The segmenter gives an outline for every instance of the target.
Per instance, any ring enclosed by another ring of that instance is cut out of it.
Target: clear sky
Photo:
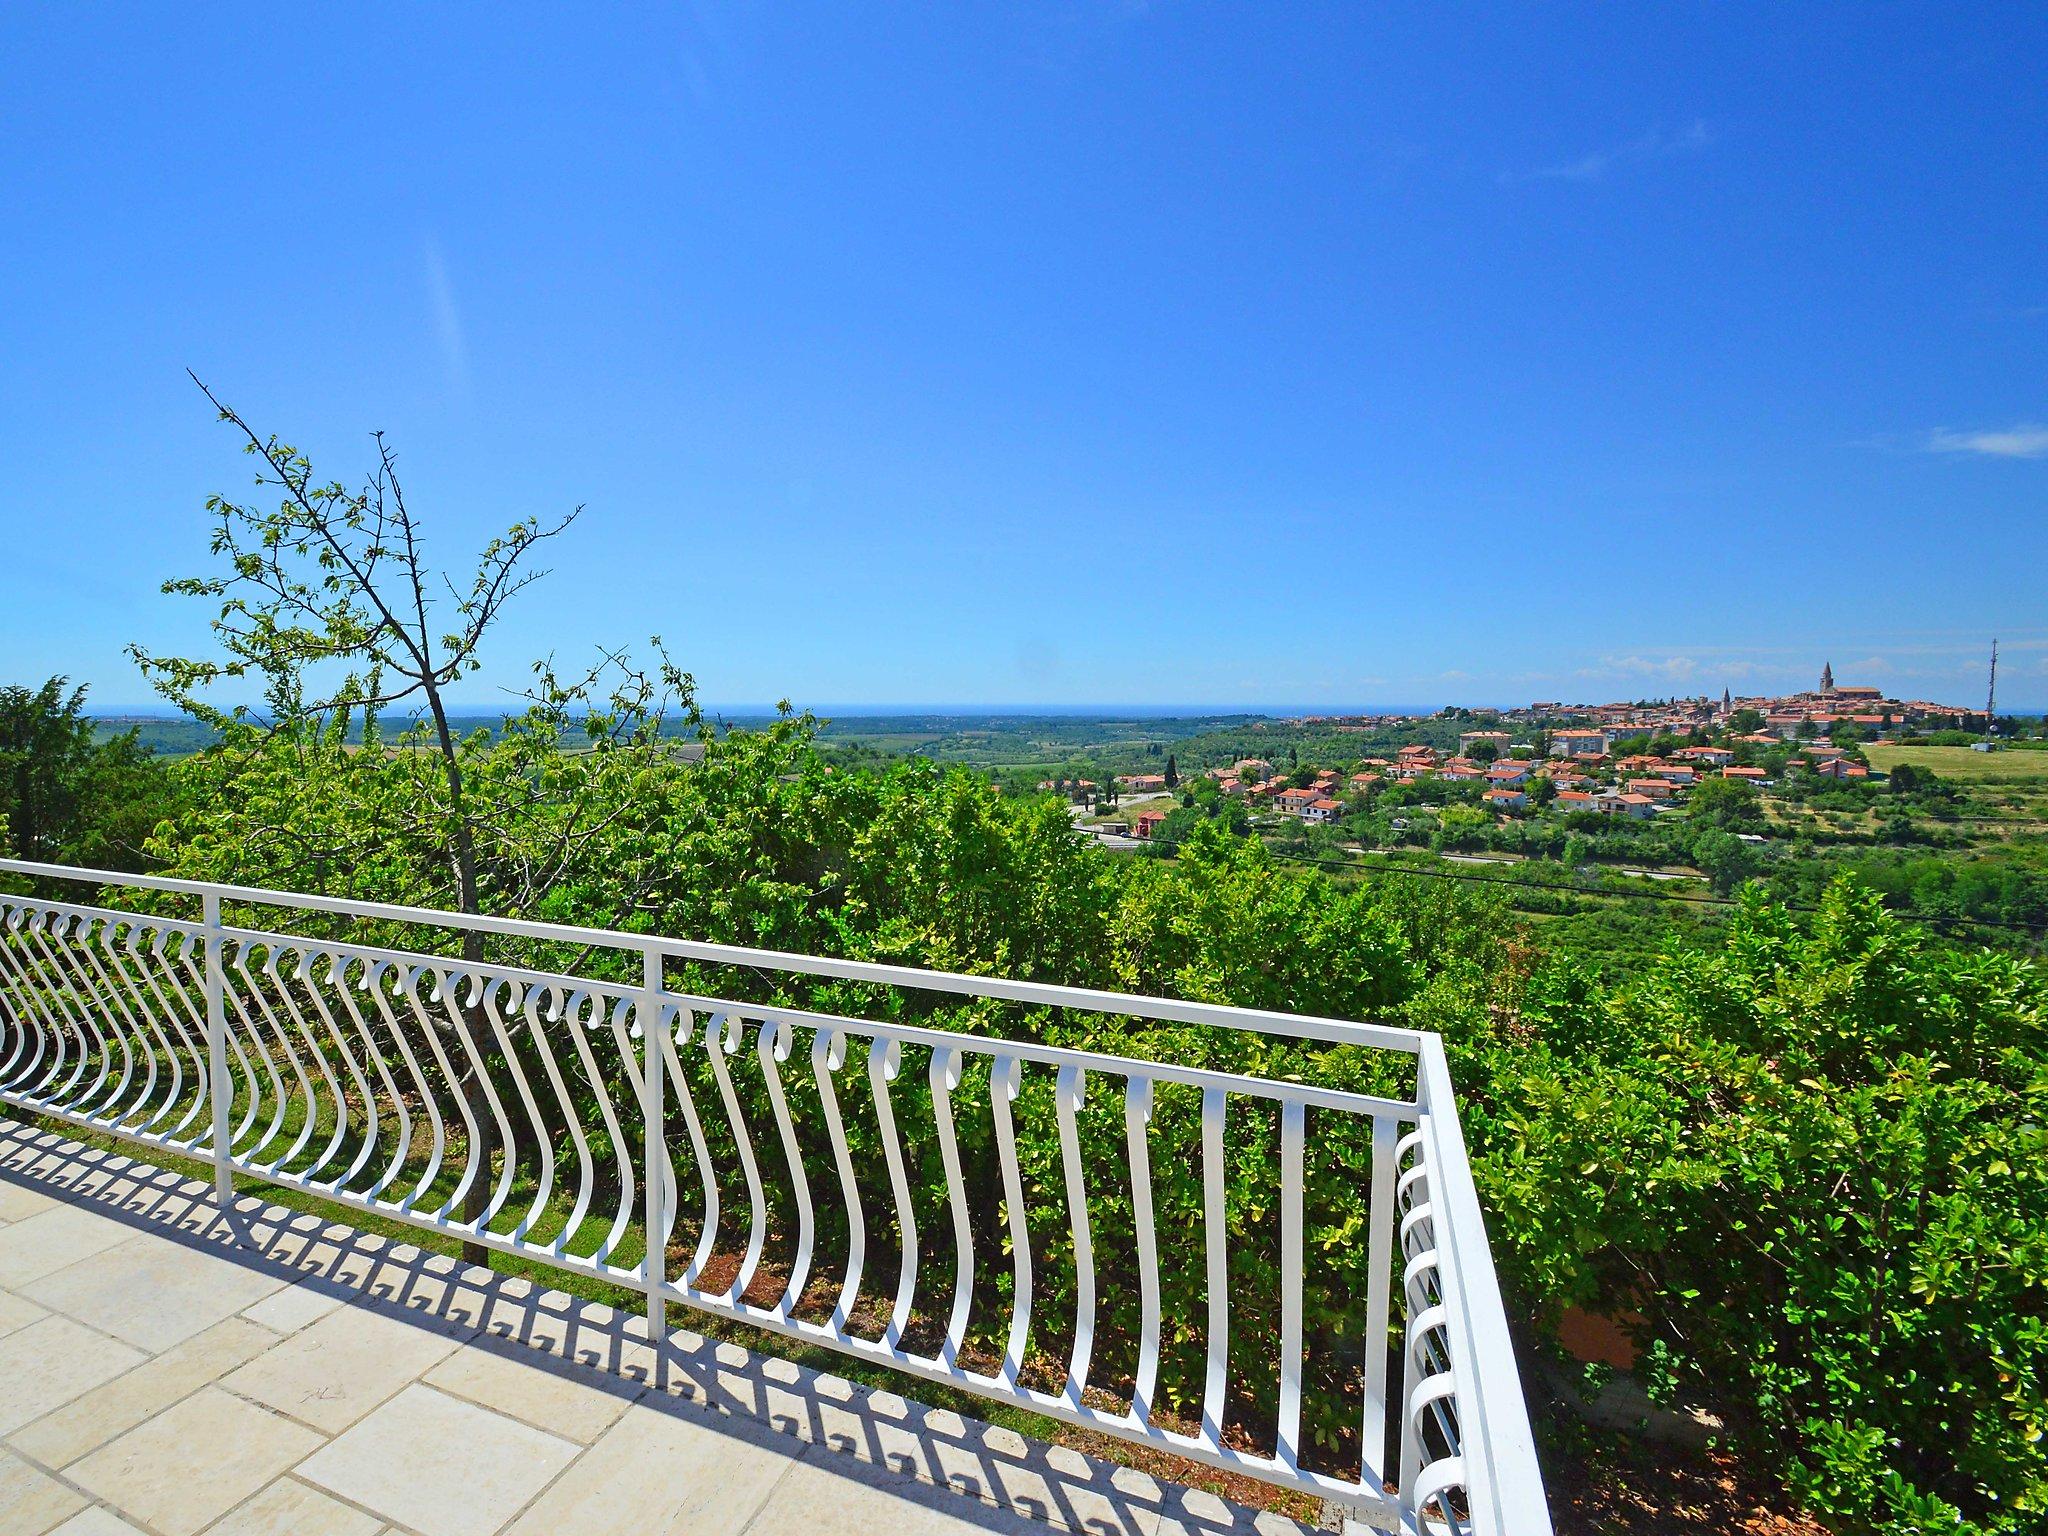
[[[520,515],[590,509],[503,630],[486,683],[516,682],[530,656],[664,635],[713,701],[1322,705],[1517,701],[1808,685],[1828,658],[1840,680],[1974,703],[1991,637],[2003,640],[2002,701],[2048,704],[2048,11],[2036,6],[1049,4],[594,7],[6,7],[0,24],[0,681],[69,672],[108,706],[146,698],[122,646],[199,647],[205,615],[156,584],[206,566],[204,496],[246,486],[249,469],[183,371],[349,478],[383,427],[450,557]]]

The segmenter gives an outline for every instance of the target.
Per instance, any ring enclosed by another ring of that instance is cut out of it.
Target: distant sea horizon
[[[1230,717],[1280,719],[1314,716],[1334,717],[1399,715],[1428,717],[1450,707],[1506,711],[1529,706],[1494,702],[1424,703],[1127,704],[963,703],[804,703],[793,701],[794,706],[826,719],[939,717],[1192,719]],[[88,708],[89,717],[100,720],[163,720],[183,718],[180,711],[161,703]],[[742,720],[771,718],[777,713],[774,703],[705,703],[699,706],[708,717]],[[460,719],[494,718],[516,712],[514,699],[499,703],[450,701],[451,714]],[[2034,716],[2048,714],[2048,704],[2000,702],[2002,716]]]
[[[1324,715],[1432,714],[1447,706],[1440,704],[1103,704],[971,703],[803,703],[792,699],[792,705],[820,716],[889,717],[946,716],[1076,717],[1199,718],[1225,716],[1276,718]],[[89,709],[95,719],[181,719],[181,712],[161,703],[144,705],[108,705]],[[701,703],[700,707],[706,715],[739,718],[772,717],[776,712],[775,703]],[[513,713],[517,700],[501,703],[449,701],[450,713],[466,718]],[[1467,708],[1505,709],[1518,706],[1476,704]]]

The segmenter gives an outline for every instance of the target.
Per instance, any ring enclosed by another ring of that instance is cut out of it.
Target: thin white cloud
[[[1662,681],[1679,682],[1691,679],[1701,671],[1700,663],[1692,657],[1680,655],[1665,657],[1628,655],[1602,657],[1596,665],[1579,669],[1577,675],[1583,678],[1593,678],[1618,676],[1655,678]],[[1717,676],[1725,673],[1727,668],[1717,669]]]
[[[1695,119],[1686,129],[1673,133],[1658,128],[1626,144],[1599,149],[1572,159],[1542,166],[1521,174],[1503,174],[1502,181],[1553,181],[1586,182],[1601,180],[1614,170],[1701,150],[1715,141],[1713,132],[1705,119]]]
[[[1929,433],[1925,444],[1927,451],[1939,453],[1962,453],[1983,456],[2030,459],[2048,457],[2048,426],[2036,423],[2020,423],[2008,428],[1959,432],[1942,429]]]
[[[429,235],[424,250],[425,279],[439,349],[450,388],[465,400],[470,392],[470,374],[463,331],[445,261],[438,240]]]

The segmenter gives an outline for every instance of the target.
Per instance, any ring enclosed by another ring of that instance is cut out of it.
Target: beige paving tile
[[[313,1431],[213,1387],[204,1388],[67,1469],[66,1476],[128,1517],[167,1536],[189,1536],[248,1497],[321,1444]]]
[[[343,1295],[302,1282],[284,1288],[243,1310],[243,1316],[281,1334],[295,1333],[317,1321],[343,1304]]]
[[[20,1290],[24,1284],[137,1236],[136,1228],[82,1207],[59,1203],[0,1229],[0,1287]]]
[[[205,1536],[371,1536],[383,1527],[382,1519],[351,1507],[294,1478],[286,1477],[272,1484],[208,1528]]]
[[[300,1477],[430,1536],[490,1536],[579,1454],[575,1444],[416,1383],[304,1463]]]
[[[143,1352],[99,1334],[70,1319],[49,1315],[0,1339],[0,1434],[9,1434],[147,1359]]]
[[[0,1530],[12,1536],[41,1536],[87,1503],[80,1494],[0,1446]]]
[[[146,1532],[122,1519],[103,1507],[95,1506],[83,1510],[53,1530],[49,1536],[149,1536]]]
[[[1009,1511],[1096,1536],[1126,1536],[1131,1530],[1154,1526],[1161,1501],[1161,1485],[1146,1474],[1090,1457],[1069,1448],[1049,1445],[954,1415],[917,1406],[914,1411],[928,1469],[919,1471],[920,1479],[971,1495]]]
[[[0,1291],[0,1338],[46,1315],[46,1309],[10,1292]]]
[[[458,1345],[456,1339],[359,1306],[345,1306],[282,1342],[223,1379],[224,1387],[290,1414],[329,1433],[339,1433],[444,1358]]]
[[[638,1536],[737,1536],[796,1458],[806,1451],[802,1443],[760,1425],[669,1402],[635,1405],[521,1516],[505,1536],[552,1536],[583,1530],[633,1531]]]
[[[19,1293],[44,1306],[84,1321],[101,1331],[155,1353],[166,1350],[278,1290],[284,1282],[273,1274],[151,1234],[144,1234],[17,1287]]]
[[[60,1203],[53,1197],[29,1186],[0,1177],[0,1220],[11,1223],[23,1220]]]
[[[479,1340],[460,1348],[423,1378],[431,1385],[584,1445],[594,1441],[623,1414],[642,1388],[583,1368],[566,1366],[550,1357],[522,1346]]]
[[[791,1467],[746,1529],[749,1536],[809,1536],[828,1529],[837,1536],[964,1536],[968,1532],[1044,1533],[1044,1525],[965,1496],[907,1478],[882,1478],[860,1461],[826,1452],[815,1452]]]
[[[103,1445],[275,1344],[277,1335],[241,1318],[231,1318],[92,1390],[15,1432],[10,1442],[45,1465],[60,1468]]]
[[[1206,1491],[1171,1485],[1165,1491],[1163,1512],[1155,1529],[1155,1536],[1315,1536],[1315,1529],[1272,1510],[1256,1511],[1229,1502]],[[1364,1530],[1372,1528],[1354,1521],[1345,1528]]]

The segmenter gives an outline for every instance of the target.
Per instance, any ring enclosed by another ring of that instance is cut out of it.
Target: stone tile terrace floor
[[[14,1122],[0,1121],[0,1535],[285,1536],[553,1536],[849,1532],[917,1536],[1072,1529],[1118,1536],[1242,1536],[1303,1528],[1123,1468],[736,1347],[678,1332],[658,1373],[642,1319],[242,1196],[231,1221],[220,1216],[207,1185]]]

